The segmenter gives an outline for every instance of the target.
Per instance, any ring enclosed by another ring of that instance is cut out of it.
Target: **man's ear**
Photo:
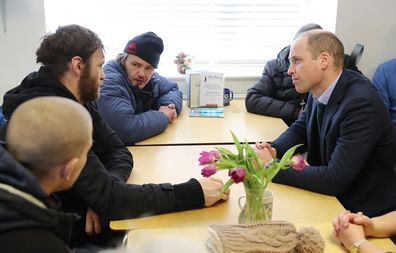
[[[67,181],[69,181],[73,172],[75,168],[77,163],[78,163],[79,159],[75,157],[73,157],[66,162],[61,170],[61,177]]]
[[[127,57],[129,55],[126,55],[122,57],[120,61],[121,64],[125,69]]]
[[[330,56],[327,52],[322,52],[320,55],[321,62],[320,65],[322,69],[324,69],[328,67],[329,66],[331,57]]]
[[[71,67],[74,73],[75,73],[80,76],[82,75],[83,71],[85,66],[83,60],[80,56],[74,56],[71,60]]]

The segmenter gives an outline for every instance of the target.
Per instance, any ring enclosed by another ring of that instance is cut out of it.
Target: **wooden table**
[[[207,252],[205,248],[205,242],[208,236],[207,227],[211,224],[236,224],[239,212],[238,198],[244,194],[243,184],[231,185],[231,194],[229,200],[207,208],[126,220],[112,221],[109,226],[115,230],[129,230],[128,248],[134,249],[138,252],[148,252],[149,245],[164,242],[164,247],[169,248],[169,252]],[[269,188],[274,192],[273,220],[285,220],[294,224],[297,229],[306,226],[312,226],[319,230],[326,243],[326,253],[346,252],[334,239],[331,234],[332,228],[331,222],[334,216],[345,210],[335,197],[320,194],[280,184],[270,184]],[[214,145],[195,145],[191,146],[141,146],[129,147],[134,156],[135,167],[129,180],[130,183],[160,183],[164,182],[181,183],[192,177],[199,178],[201,166],[198,165],[198,158],[200,151],[213,149]],[[388,239],[371,239],[377,244],[388,250],[396,251],[395,245]],[[225,180],[229,179],[225,171],[221,171],[215,175]],[[234,151],[234,145],[220,145]],[[190,247],[194,247],[183,251],[183,247]]]
[[[202,146],[163,146],[131,147],[130,149],[135,159],[135,167],[128,182],[140,184],[145,183],[162,183],[166,182],[177,183],[186,182],[190,177],[201,178],[200,172],[201,168],[198,164],[198,159],[200,151],[213,149],[215,145]],[[141,218],[118,221],[111,221],[111,228],[116,230],[146,228],[174,227],[187,226],[199,226],[213,224],[232,224],[237,223],[238,217],[240,210],[237,202],[239,197],[244,195],[243,184],[234,184],[231,188],[231,194],[229,200],[211,207],[183,212],[165,214]],[[330,222],[333,217],[344,210],[342,206],[335,197],[320,194],[284,185],[276,184],[270,184],[269,187],[274,193],[273,213],[273,219],[280,219],[298,223],[307,222]],[[227,180],[228,176],[226,171],[221,171],[214,176]],[[235,146],[231,145],[227,147],[233,151]]]
[[[176,120],[172,122],[162,134],[155,136],[137,143],[135,145],[164,145],[187,144],[200,144],[223,143],[232,143],[232,138],[229,130],[234,132],[239,139],[245,139],[249,142],[262,141],[272,141],[287,129],[287,126],[281,119],[249,113],[246,110],[244,100],[232,100],[229,106],[225,107],[225,118],[211,118],[189,117],[190,109],[184,104],[182,112]]]
[[[134,252],[159,252],[157,251],[149,251],[149,249],[155,248],[164,250],[161,252],[178,252],[201,253],[207,253],[206,246],[206,241],[208,238],[208,226],[196,226],[194,227],[168,228],[147,229],[135,230],[129,232],[127,247]],[[325,253],[347,253],[348,251],[339,245],[339,244],[332,235],[332,226],[330,222],[313,223],[296,223],[294,224],[297,230],[299,230],[303,227],[309,227],[311,226],[317,229],[325,241]],[[369,240],[386,250],[396,252],[396,248],[392,241],[388,239],[371,238]]]

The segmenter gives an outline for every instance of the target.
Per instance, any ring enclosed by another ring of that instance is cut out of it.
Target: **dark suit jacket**
[[[286,150],[294,145],[303,143],[306,151],[308,151],[307,160],[310,165],[305,167],[303,171],[297,171],[290,169],[282,171],[274,178],[273,182],[291,185],[320,193],[336,196],[345,208],[355,212],[360,210],[370,216],[377,215],[396,209],[396,175],[394,169],[396,158],[396,131],[387,111],[369,80],[359,73],[344,69],[331,95],[324,114],[323,122],[320,137],[317,126],[315,105],[312,95],[309,96],[307,106],[299,119],[277,139],[272,144],[277,150],[280,157]]]

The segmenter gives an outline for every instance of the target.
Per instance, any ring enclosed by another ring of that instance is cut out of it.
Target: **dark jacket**
[[[290,50],[290,46],[288,46],[279,51],[277,58],[267,62],[264,68],[263,74],[254,86],[248,89],[245,102],[248,113],[249,112],[269,116],[281,118],[289,126],[297,119],[305,104],[309,93],[301,94],[296,91],[293,83],[291,77],[287,74],[288,68],[290,64],[288,59]],[[344,60],[344,68],[351,69],[360,73],[360,72],[356,66],[351,60],[349,55],[345,55]]]
[[[301,172],[290,169],[280,171],[273,181],[277,183],[286,184],[325,194],[336,196],[345,208],[353,212],[362,211],[369,216],[376,216],[392,210],[396,210],[396,175],[394,169],[396,158],[396,130],[383,103],[368,79],[356,72],[344,69],[330,97],[325,110],[320,135],[318,131],[314,101],[311,95],[308,100],[307,106],[298,120],[294,123],[277,139],[271,144],[278,150],[278,155],[282,155],[290,147],[302,143],[308,152],[306,161],[311,165],[305,167]]]
[[[91,239],[96,237],[84,237],[86,209],[89,205],[101,218],[105,224],[110,220],[130,218],[147,215],[204,207],[204,198],[202,189],[198,181],[194,179],[178,185],[164,184],[157,184],[135,185],[125,183],[132,169],[133,163],[131,154],[118,138],[115,132],[104,123],[97,111],[94,103],[85,103],[86,107],[93,119],[93,145],[88,155],[87,163],[73,187],[69,190],[59,194],[66,211],[75,212],[82,216],[81,221],[73,232],[74,238],[82,241]],[[33,72],[24,79],[20,85],[5,94],[3,108],[4,115],[8,119],[17,106],[30,99],[35,97],[52,95],[64,97],[76,100],[72,93],[61,83],[56,79],[48,69],[42,66],[38,72]]]
[[[98,101],[98,110],[102,118],[111,128],[115,130],[122,141],[127,145],[132,145],[137,142],[161,133],[166,129],[169,123],[167,116],[158,110],[160,106],[171,104],[175,104],[177,113],[180,114],[182,107],[182,93],[179,91],[177,83],[172,82],[155,72],[147,85],[142,90],[132,85],[127,76],[123,66],[116,60],[110,60],[104,67],[104,72],[106,77],[101,88],[101,95]]]
[[[16,161],[4,148],[0,146],[0,238],[1,252],[7,253],[30,252],[70,252],[68,245],[70,239],[73,223],[78,219],[77,215],[64,213],[59,212],[57,207],[48,202],[49,197],[41,188],[34,175],[28,170]]]

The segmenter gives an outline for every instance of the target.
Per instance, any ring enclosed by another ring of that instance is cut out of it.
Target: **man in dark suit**
[[[304,108],[308,97],[308,93],[300,93],[296,91],[291,76],[287,74],[290,63],[289,60],[290,45],[288,45],[279,52],[276,59],[269,60],[265,65],[262,75],[258,81],[253,86],[247,90],[245,101],[247,111],[252,113],[281,118],[289,126],[297,120]],[[345,53],[344,58],[344,68],[345,68],[360,72],[356,65],[356,59]],[[320,25],[314,23],[310,23],[301,27],[296,33],[295,38],[300,34],[307,31],[315,29],[323,29]]]
[[[278,138],[270,144],[266,143],[257,144],[257,152],[266,163],[271,157],[270,153],[279,157],[289,148],[297,144],[304,143],[303,151],[307,151],[307,165],[302,171],[288,170],[280,171],[273,181],[277,183],[290,185],[325,194],[336,196],[345,208],[354,212],[362,211],[369,216],[379,215],[396,209],[396,176],[393,168],[396,160],[396,132],[385,107],[368,79],[361,74],[343,68],[344,49],[340,40],[332,33],[320,30],[313,30],[302,34],[292,44],[289,57],[291,64],[287,72],[292,78],[297,91],[301,93],[310,92],[306,108],[299,119],[294,123]]]

